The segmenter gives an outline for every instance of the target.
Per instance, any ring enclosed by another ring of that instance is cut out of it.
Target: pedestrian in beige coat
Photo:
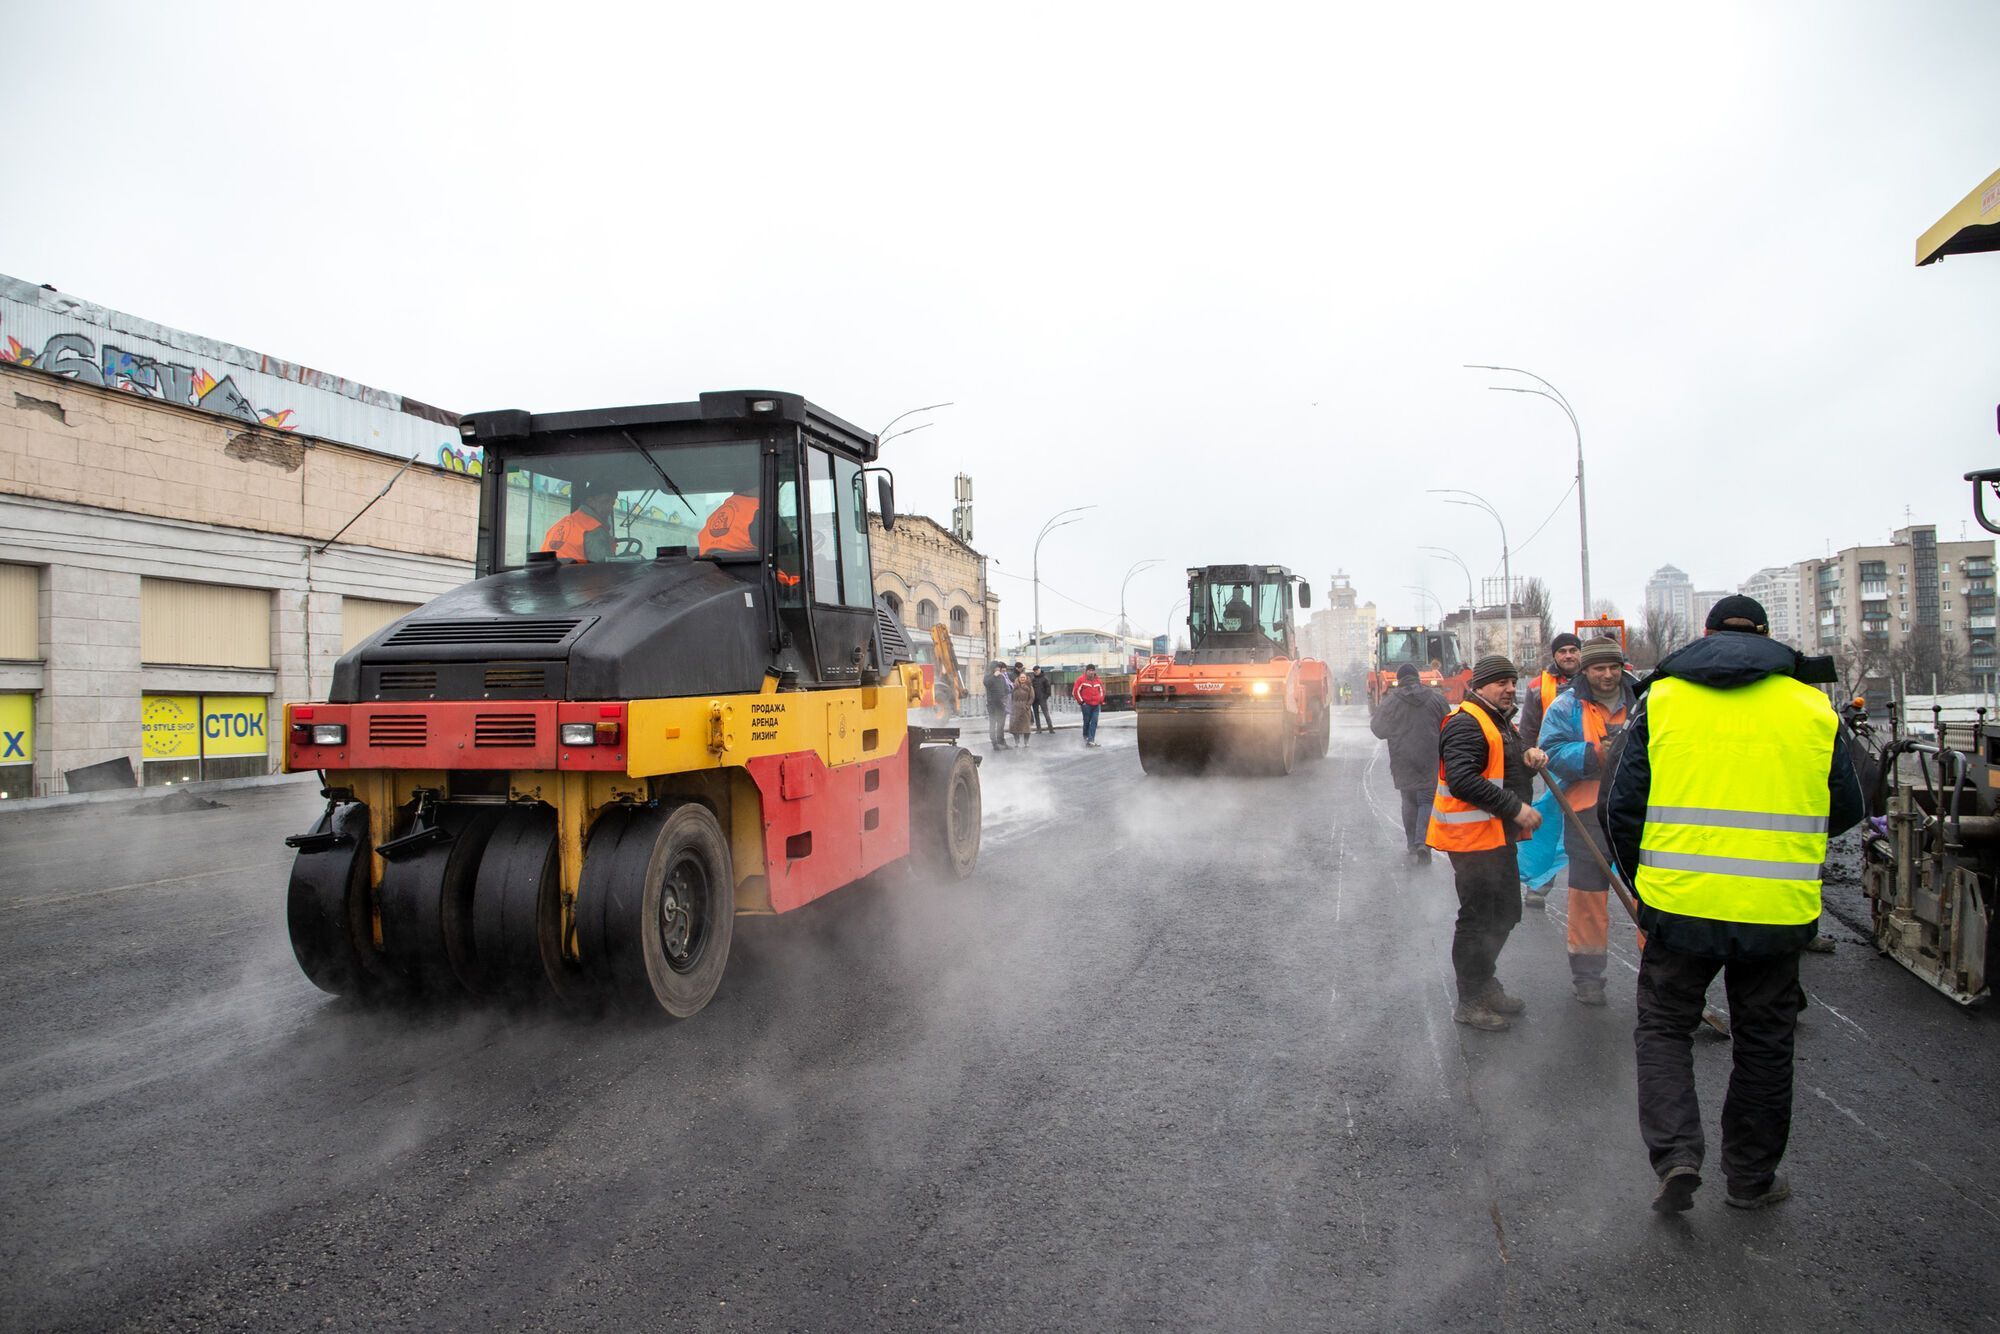
[[[1018,739],[1016,744],[1025,747],[1033,726],[1032,715],[1034,692],[1033,678],[1023,668],[1023,664],[1016,662],[1015,667],[1015,676],[1010,699],[1011,704],[1008,730]]]

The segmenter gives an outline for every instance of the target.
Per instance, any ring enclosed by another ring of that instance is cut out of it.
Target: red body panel
[[[907,743],[893,755],[828,769],[815,751],[751,758],[745,767],[761,793],[770,902],[775,912],[789,911],[899,859],[909,853],[909,751]],[[809,853],[798,858],[787,855],[796,837],[809,837]],[[870,773],[877,775],[873,791],[868,786]]]
[[[364,769],[625,771],[624,705],[613,703],[559,703],[555,701],[427,701],[412,703],[320,704],[294,707],[291,714],[295,730],[286,740],[286,768],[291,771]],[[616,724],[615,743],[565,749],[558,744],[561,723]],[[300,724],[345,724],[348,744],[341,746],[316,746],[299,739]]]

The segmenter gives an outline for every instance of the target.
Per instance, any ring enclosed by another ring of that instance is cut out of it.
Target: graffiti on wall
[[[58,291],[0,274],[0,364],[210,413],[232,421],[364,448],[404,461],[415,454],[424,465],[470,476],[482,472],[482,451],[458,440],[456,413],[262,353],[102,307]]]
[[[144,353],[129,351],[107,342],[101,345],[84,333],[66,332],[52,335],[36,351],[9,334],[0,345],[0,361],[100,387],[109,388],[233,417],[250,423],[281,430],[295,430],[294,409],[258,408],[239,390],[230,374],[218,379],[206,369],[160,360]]]

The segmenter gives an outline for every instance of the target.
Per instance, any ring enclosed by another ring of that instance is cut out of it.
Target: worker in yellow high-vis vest
[[[1725,977],[1733,1039],[1733,1067],[1721,1119],[1726,1204],[1748,1210],[1788,1199],[1791,1187],[1779,1172],[1792,1115],[1794,1035],[1803,997],[1798,978],[1799,953],[1816,935],[1827,840],[1861,821],[1862,792],[1827,696],[1796,679],[1800,654],[1769,638],[1764,608],[1751,598],[1731,595],[1710,611],[1704,638],[1668,656],[1647,681],[1602,801],[1600,812],[1618,866],[1639,900],[1639,923],[1646,935],[1637,987],[1636,1055],[1640,1128],[1660,1183],[1653,1209],[1677,1213],[1691,1206],[1706,1148],[1692,1070],[1691,1035],[1701,1020],[1704,993],[1718,971]]]

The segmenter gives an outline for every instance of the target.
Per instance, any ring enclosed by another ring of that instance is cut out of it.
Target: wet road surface
[[[1332,757],[1287,779],[1144,779],[1127,720],[1113,720],[1096,752],[1068,732],[985,763],[989,829],[979,872],[963,885],[859,885],[785,918],[743,920],[721,995],[698,1019],[678,1027],[471,1006],[381,1013],[324,998],[296,970],[283,931],[284,835],[309,825],[318,803],[301,785],[220,791],[218,810],[150,815],[132,803],[0,815],[0,1219],[0,1306],[10,1327],[147,1328],[1204,1328],[2000,1328],[2000,1152],[1992,1135],[2000,1036],[1992,1017],[1964,1015],[1833,922],[1839,952],[1803,963],[1814,1000],[1800,1037],[1791,1203],[1755,1216],[1725,1210],[1716,1170],[1684,1219],[1657,1219],[1633,1106],[1631,932],[1616,930],[1610,1006],[1588,1010],[1568,1000],[1561,911],[1528,915],[1501,960],[1501,978],[1531,1006],[1513,1032],[1487,1035],[1452,1024],[1447,946],[1454,903],[1446,864],[1406,870],[1386,768],[1357,708],[1337,717]],[[1696,1065],[1712,1141],[1729,1047],[1697,1037]]]

